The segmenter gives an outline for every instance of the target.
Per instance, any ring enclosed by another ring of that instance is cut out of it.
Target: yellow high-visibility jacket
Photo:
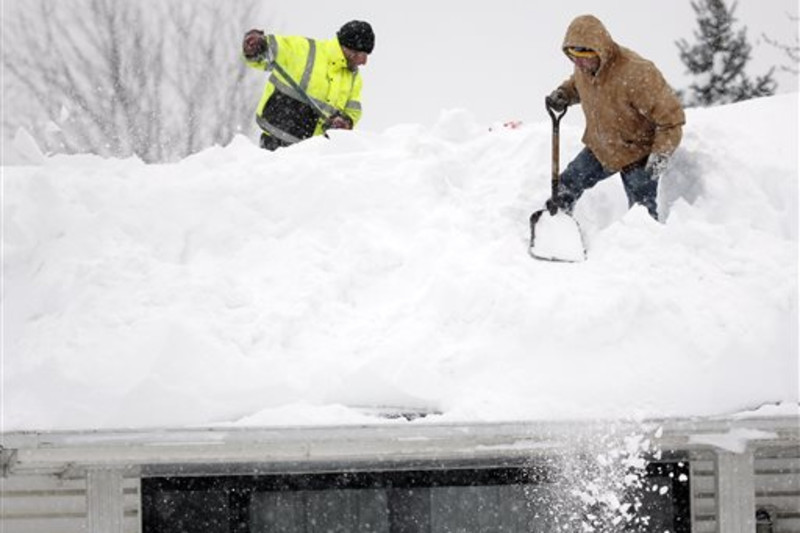
[[[362,86],[362,79],[357,70],[350,70],[337,38],[325,40],[317,40],[299,36],[266,35],[267,53],[263,59],[255,61],[245,59],[246,63],[253,68],[271,71],[257,110],[257,122],[263,131],[289,144],[323,133],[323,119],[291,85],[271,65],[276,62],[305,92],[323,112],[330,116],[338,113],[349,118],[355,126],[362,114],[360,97]]]

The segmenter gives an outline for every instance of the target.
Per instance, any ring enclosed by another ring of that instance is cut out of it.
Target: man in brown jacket
[[[592,15],[582,15],[573,20],[568,28],[562,48],[575,67],[573,75],[545,99],[549,107],[558,112],[573,104],[580,103],[585,116],[584,148],[562,173],[557,196],[548,201],[548,207],[553,213],[557,207],[571,212],[582,193],[602,180],[620,172],[630,207],[636,204],[644,205],[652,217],[658,220],[657,207],[658,179],[664,171],[670,157],[680,143],[685,116],[680,101],[654,64],[630,50],[615,43],[602,23]]]

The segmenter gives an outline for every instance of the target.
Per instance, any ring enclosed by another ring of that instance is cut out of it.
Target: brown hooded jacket
[[[632,51],[615,43],[602,23],[592,15],[582,15],[573,20],[568,29],[563,44],[564,53],[568,47],[582,47],[594,49],[600,55],[600,66],[594,76],[576,67],[572,76],[561,85],[571,104],[581,103],[587,124],[582,141],[608,170],[620,170],[647,157],[651,153],[670,155],[680,143],[685,116],[680,102],[655,65]]]

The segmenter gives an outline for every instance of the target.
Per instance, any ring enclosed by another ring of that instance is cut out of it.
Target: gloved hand
[[[555,196],[551,196],[545,203],[545,207],[549,213],[553,216],[560,210],[570,215],[572,214],[576,201],[575,197],[569,192],[562,189]]]
[[[648,157],[645,167],[645,171],[649,174],[652,180],[658,180],[665,171],[669,164],[670,156],[666,154],[651,153]]]
[[[323,126],[323,130],[334,129],[342,129],[351,130],[353,126],[352,120],[348,117],[341,114],[335,114],[328,119]]]
[[[266,53],[267,49],[267,44],[262,30],[252,29],[245,34],[242,47],[244,56],[249,60],[256,61],[262,59]]]
[[[555,216],[559,208],[561,207],[558,198],[551,197],[545,202],[545,207],[551,216]]]
[[[565,90],[559,87],[545,98],[546,104],[552,110],[559,113],[565,110],[569,105],[569,100]]]

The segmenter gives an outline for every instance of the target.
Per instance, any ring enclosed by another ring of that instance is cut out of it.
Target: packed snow
[[[586,256],[580,229],[574,218],[560,210],[551,215],[548,210],[540,210],[540,215],[531,217],[532,229],[530,253],[534,258],[558,261],[577,262],[585,260]]]
[[[530,213],[542,207],[550,191],[550,124],[547,116],[518,128],[481,124],[466,110],[444,110],[434,125],[402,124],[380,132],[340,131],[273,153],[258,149],[253,138],[238,137],[229,146],[212,148],[174,164],[146,165],[135,159],[40,155],[23,135],[21,153],[32,154],[36,164],[3,166],[3,430],[378,423],[381,409],[431,413],[411,423],[719,416],[768,408],[770,413],[798,412],[798,166],[797,93],[715,108],[688,110],[684,140],[660,186],[662,224],[654,221],[642,207],[629,210],[617,175],[584,195],[574,213],[583,233],[588,259],[573,264],[538,261],[528,254]],[[564,165],[580,150],[581,125],[561,125],[561,158]]]

